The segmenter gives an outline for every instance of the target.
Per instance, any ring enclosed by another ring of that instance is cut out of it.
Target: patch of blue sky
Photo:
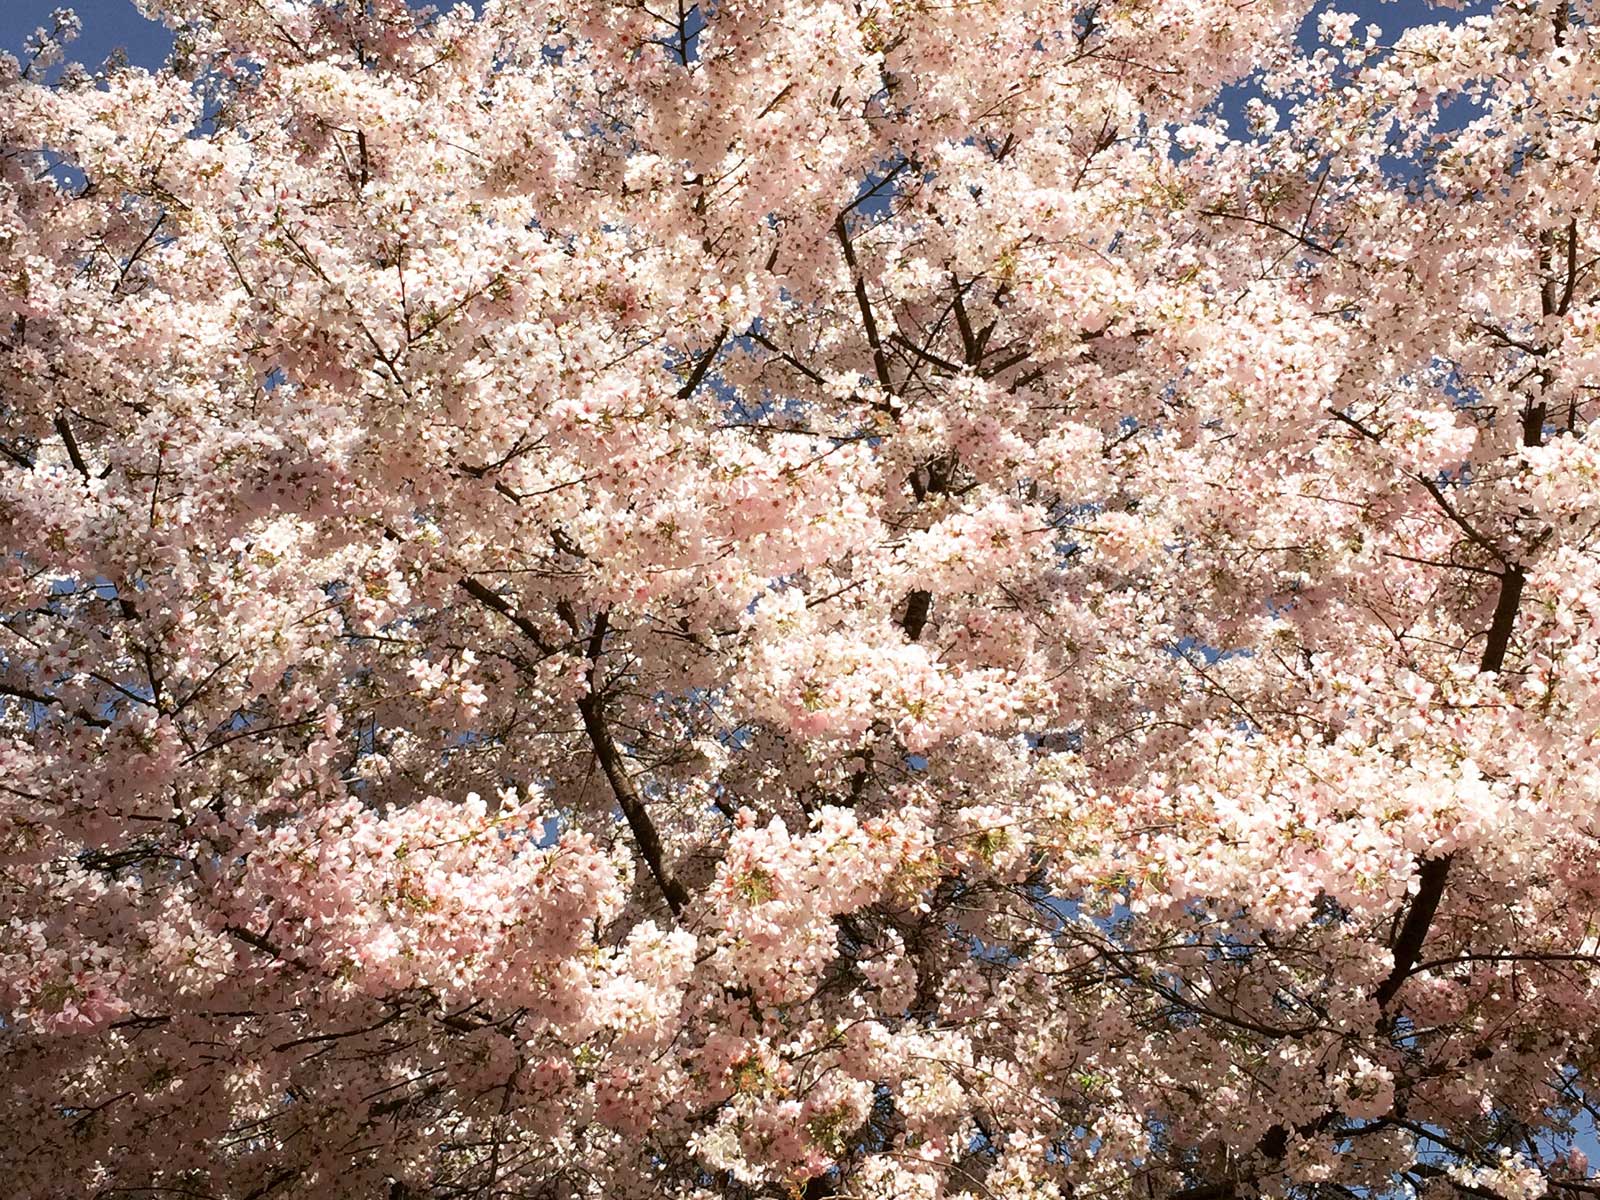
[[[1447,9],[1419,0],[1324,0],[1314,6],[1298,28],[1295,41],[1298,52],[1310,56],[1323,46],[1319,31],[1320,18],[1333,11],[1357,16],[1356,38],[1364,38],[1368,25],[1380,28],[1383,45],[1391,45],[1407,30],[1440,22],[1453,26],[1492,7],[1492,0],[1469,0],[1457,8]],[[1246,107],[1252,99],[1261,99],[1273,103],[1264,88],[1261,73],[1255,73],[1223,89],[1205,115],[1224,121],[1231,136],[1243,136],[1247,126]],[[1482,103],[1473,96],[1450,96],[1433,115],[1434,131],[1444,134],[1463,129],[1484,112]],[[1424,182],[1423,164],[1414,156],[1385,155],[1380,166],[1392,179]],[[1350,69],[1342,67],[1335,71],[1335,81],[1349,79]]]
[[[1192,636],[1185,636],[1166,648],[1174,657],[1197,658],[1207,667],[1229,659],[1243,657],[1252,657],[1255,652],[1248,648],[1223,648],[1209,645]]]
[[[4,25],[0,25],[0,50],[21,56],[25,42],[39,28],[50,28],[54,11],[64,7],[72,8],[82,20],[82,34],[67,47],[66,57],[93,70],[120,52],[133,65],[151,69],[161,66],[172,50],[173,32],[141,15],[130,0],[81,0],[77,3],[66,3],[62,0],[6,0]]]

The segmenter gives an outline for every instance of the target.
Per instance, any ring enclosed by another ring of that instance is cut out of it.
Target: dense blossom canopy
[[[714,0],[505,0],[422,13],[397,0],[142,0],[178,37],[165,69],[61,67],[70,14],[0,66],[0,1152],[7,1196],[364,1200],[849,1197],[865,1200],[1347,1200],[1395,1194],[1520,1200],[1600,1194],[1574,1141],[1600,1097],[1600,451],[1586,432],[1600,380],[1600,4],[1533,0],[1440,11],[1388,32],[1299,0]]]

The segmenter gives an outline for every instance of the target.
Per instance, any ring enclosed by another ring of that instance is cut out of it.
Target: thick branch
[[[635,842],[674,915],[679,915],[689,902],[689,895],[668,866],[664,846],[644,804],[625,769],[624,758],[611,734],[600,693],[598,665],[607,629],[607,616],[602,612],[595,620],[588,647],[590,691],[577,702],[591,747],[634,836]],[[507,618],[545,654],[555,653],[532,622],[519,615],[506,600],[475,579],[463,577],[458,584],[486,607]],[[569,625],[576,625],[577,616],[564,601],[560,608]]]
[[[680,916],[691,897],[667,864],[665,849],[646,807],[626,772],[623,757],[611,734],[599,695],[592,690],[579,700],[578,705],[593,752],[631,829],[636,844],[674,916]]]
[[[466,592],[485,606],[508,620],[542,652],[548,655],[554,652],[533,623],[526,618],[519,615],[505,599],[480,582],[470,577],[464,577],[457,582]]]
[[[65,704],[57,697],[18,686],[0,683],[0,696],[6,696],[38,704],[45,707],[58,706],[66,708]],[[112,722],[81,709],[75,710],[66,710],[89,726],[96,728],[109,728]]]
[[[962,343],[966,363],[970,366],[976,365],[981,358],[981,351],[964,304],[963,289],[958,277],[952,274],[952,281],[954,288],[953,309]]]
[[[689,399],[702,382],[713,360],[719,351],[728,333],[728,326],[723,326],[711,345],[695,366],[684,385],[677,393],[677,398],[681,400]]]
[[[64,443],[70,460],[74,467],[86,481],[90,478],[90,473],[73,432],[64,414],[58,413],[54,420],[54,426]]]
[[[1570,308],[1578,272],[1577,258],[1578,231],[1575,217],[1570,221],[1567,229],[1565,278],[1560,296],[1555,309],[1557,315],[1565,316]]]
[[[847,266],[852,277],[854,291],[862,317],[864,331],[872,354],[876,376],[880,385],[886,393],[893,393],[892,381],[888,367],[888,361],[882,346],[863,275],[859,268],[848,232],[845,216],[841,214],[835,223],[835,231],[842,247]]]
[[[1453,858],[1448,855],[1425,859],[1420,863],[1418,893],[1409,907],[1393,948],[1393,968],[1373,995],[1380,1007],[1386,1010],[1420,959],[1424,943],[1443,896]],[[1513,631],[1522,593],[1525,576],[1521,567],[1511,564],[1501,575],[1496,607],[1480,667],[1481,672],[1501,671]]]
[[[1479,668],[1481,672],[1501,671],[1513,631],[1525,580],[1525,575],[1522,567],[1513,565],[1500,575],[1500,586],[1495,609]]]
[[[605,716],[598,667],[607,628],[607,615],[602,611],[595,619],[588,652],[590,690],[577,702],[592,749],[631,830],[636,844],[674,916],[679,916],[691,900],[687,891],[671,870],[663,844],[645,805],[626,770],[624,758],[613,737]]]
[[[1373,995],[1381,1009],[1386,1009],[1419,960],[1423,944],[1442,898],[1453,856],[1445,856],[1423,860],[1419,873],[1419,890],[1409,908],[1393,948],[1394,967]]]
[[[930,616],[932,599],[931,591],[923,589],[916,589],[909,594],[905,611],[901,624],[909,640],[915,642],[919,640]]]

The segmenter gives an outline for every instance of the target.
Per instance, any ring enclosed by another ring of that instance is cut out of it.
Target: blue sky
[[[83,35],[68,48],[68,58],[96,68],[114,49],[124,48],[131,62],[146,67],[160,66],[170,48],[171,40],[166,28],[139,15],[131,0],[29,0],[0,0],[0,48],[13,53],[19,52],[25,39],[40,25],[49,25],[51,12],[60,7],[71,7],[83,21]]]
[[[72,48],[69,57],[94,68],[115,48],[125,49],[131,62],[149,68],[161,64],[172,42],[164,28],[139,16],[131,0],[69,0],[68,4],[83,19],[84,34]],[[1363,23],[1376,22],[1390,32],[1422,20],[1449,17],[1448,11],[1432,16],[1422,0],[1337,0],[1333,5],[1318,5],[1358,13]],[[64,0],[0,0],[0,48],[16,53],[28,35],[41,24],[48,24],[51,11],[61,6]]]

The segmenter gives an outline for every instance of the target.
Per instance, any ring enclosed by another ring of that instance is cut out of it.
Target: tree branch
[[[1386,1009],[1419,960],[1424,942],[1443,895],[1453,855],[1425,859],[1420,865],[1418,893],[1410,905],[1393,948],[1393,968],[1373,995],[1381,1009]]]
[[[555,652],[532,622],[516,613],[509,602],[482,583],[467,575],[458,581],[460,587],[486,607],[506,618],[544,654],[549,655]]]
[[[627,773],[623,756],[612,735],[605,716],[602,696],[598,689],[598,659],[602,649],[607,617],[602,612],[595,620],[595,632],[590,645],[590,691],[578,700],[578,706],[592,749],[631,830],[636,844],[674,917],[681,916],[691,897],[668,865],[665,849],[646,807]]]
[[[893,393],[892,381],[867,292],[864,275],[860,271],[849,235],[845,217],[842,212],[835,222],[835,232],[841,244],[848,269],[851,275],[855,294],[862,318],[864,331],[872,354],[876,376],[880,385],[886,393]]]
[[[713,360],[719,351],[728,333],[728,326],[723,326],[711,345],[695,366],[684,385],[676,394],[678,399],[685,400],[690,398],[703,380]]]
[[[72,464],[86,482],[90,479],[90,473],[73,432],[64,413],[58,413],[54,419],[54,427],[62,439]]]

